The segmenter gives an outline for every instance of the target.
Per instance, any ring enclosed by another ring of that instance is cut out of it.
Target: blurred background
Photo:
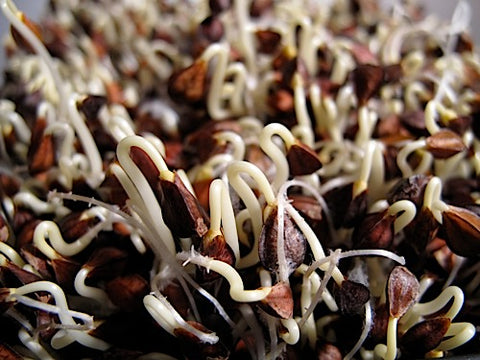
[[[457,0],[418,0],[424,3],[428,12],[436,14],[441,18],[447,21],[451,18],[453,10],[457,4]],[[38,19],[41,15],[48,0],[14,0],[20,10],[24,11],[27,15],[33,19]],[[467,0],[471,6],[472,12],[471,17],[470,32],[476,44],[480,44],[480,22],[476,20],[480,15],[480,0]],[[8,25],[6,20],[0,12],[0,34],[2,38],[8,29]],[[4,68],[4,52],[2,47],[0,53],[0,69]],[[392,0],[379,0],[387,4],[393,2]]]

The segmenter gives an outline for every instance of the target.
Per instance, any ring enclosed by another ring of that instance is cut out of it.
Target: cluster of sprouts
[[[377,2],[373,0],[283,0],[103,1],[51,0],[43,20],[35,24],[10,0],[0,0],[0,8],[11,26],[5,40],[8,59],[0,101],[0,283],[2,337],[0,352],[14,358],[244,359],[330,358],[394,360],[398,358],[437,357],[477,351],[480,301],[480,151],[480,60],[468,35],[469,5],[460,0],[449,24],[424,15],[415,1]]]

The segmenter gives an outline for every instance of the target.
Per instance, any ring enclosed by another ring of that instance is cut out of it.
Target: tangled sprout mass
[[[480,272],[480,59],[468,34],[469,4],[460,0],[449,23],[424,14],[420,4],[410,0],[377,3],[373,0],[182,0],[51,0],[43,18],[35,24],[10,0],[0,0],[1,12],[11,25],[4,44],[8,59],[0,96],[0,304],[0,357],[7,359],[342,359],[392,359],[430,358],[479,352]]]

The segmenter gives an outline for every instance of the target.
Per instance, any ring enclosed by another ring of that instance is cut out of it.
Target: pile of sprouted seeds
[[[461,0],[448,24],[423,15],[417,3],[396,1],[381,8],[374,0],[282,1],[201,0],[183,1],[151,0],[52,0],[41,23],[33,23],[9,0],[0,0],[1,10],[12,26],[4,41],[8,59],[0,101],[0,266],[0,356],[5,359],[37,358],[42,359],[381,359],[439,357],[480,351],[476,328],[480,323],[480,62],[468,33],[470,7]]]

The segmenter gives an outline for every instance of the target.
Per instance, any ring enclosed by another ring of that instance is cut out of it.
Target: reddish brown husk
[[[425,189],[432,176],[422,175],[413,175],[413,176],[399,180],[390,191],[387,196],[387,201],[391,204],[397,201],[402,200],[407,200],[412,201],[418,208],[422,207]]]
[[[266,175],[269,180],[274,180],[269,178],[269,169],[271,169],[273,165],[273,160],[265,154],[257,144],[252,144],[247,147],[246,151],[245,160],[253,164],[259,168]]]
[[[361,106],[365,105],[372,96],[374,96],[379,89],[383,79],[384,73],[382,67],[376,65],[368,64],[359,64],[353,72],[353,80],[356,94],[358,101]]]
[[[368,189],[362,192],[354,198],[352,200],[353,192],[353,183],[350,183],[344,186],[335,188],[326,193],[324,197],[330,211],[335,228],[345,227],[350,228],[357,225],[364,216],[367,209]]]
[[[4,283],[10,283],[4,277],[11,275],[15,277],[22,285],[41,280],[41,277],[29,271],[27,271],[19,267],[10,261],[7,260],[4,265],[0,267],[0,271],[1,281]]]
[[[49,280],[53,279],[47,261],[41,253],[30,243],[25,245],[21,247],[20,253],[25,261],[29,264],[40,274],[42,278]]]
[[[78,104],[78,108],[85,116],[87,121],[91,121],[97,119],[99,111],[103,106],[107,104],[108,99],[104,96],[98,95],[88,95],[82,102]]]
[[[205,256],[221,261],[233,266],[235,262],[235,257],[233,252],[229,245],[226,242],[222,233],[211,238],[207,235],[202,240],[200,248],[200,253]],[[202,276],[204,280],[211,280],[218,277],[220,275],[217,273],[212,271],[208,272],[202,267]]]
[[[209,211],[209,191],[210,185],[214,179],[210,178],[195,181],[192,185],[195,193],[199,202],[203,208],[207,211]]]
[[[356,248],[373,248],[390,249],[394,238],[394,223],[396,216],[388,214],[388,210],[381,212],[367,214],[361,222],[355,229],[352,235],[352,241]]]
[[[280,44],[281,36],[278,32],[268,29],[263,30],[258,30],[254,33],[258,42],[258,51],[262,53],[271,54],[278,50]]]
[[[146,152],[139,147],[133,145],[130,149],[129,155],[145,177],[152,188],[155,189],[159,181],[160,172]]]
[[[150,289],[148,282],[144,278],[137,274],[128,275],[115,277],[106,284],[105,289],[110,300],[123,311],[130,312],[142,309],[143,305],[143,298],[149,293]]]
[[[412,356],[418,357],[423,356],[428,352],[436,348],[441,342],[451,323],[450,319],[439,317],[441,318],[427,319],[417,324],[410,328],[400,339],[400,344],[402,351]]]
[[[37,310],[39,311],[35,311],[36,321],[37,330],[39,330],[39,334],[42,341],[49,342],[56,332],[59,331],[54,327],[59,321],[55,314],[50,313],[43,311]],[[36,293],[37,300],[47,304],[48,303],[52,304],[54,302],[51,294],[42,294]]]
[[[199,25],[196,29],[192,46],[191,53],[194,58],[201,56],[201,55],[210,44],[221,41],[224,34],[224,29],[222,21],[220,20],[218,16],[213,15],[205,18]],[[191,84],[197,86],[199,85],[193,84]]]
[[[288,196],[289,201],[291,201],[292,206],[297,210],[306,221],[315,233],[320,241],[324,246],[328,246],[331,241],[328,223],[322,208],[321,206],[315,198],[309,196],[298,194],[293,194]]]
[[[27,51],[34,54],[37,52],[31,46],[30,44],[20,33],[14,26],[10,26],[10,31],[13,38],[17,45]],[[17,14],[20,18],[20,19],[28,28],[34,35],[36,37],[43,43],[43,39],[42,32],[40,26],[36,23],[30,20],[22,11]]]
[[[182,237],[187,237],[196,236],[201,239],[207,233],[209,226],[209,219],[205,211],[201,206],[197,198],[196,199],[185,186],[182,181],[176,173],[174,173],[174,181],[160,179],[161,202],[162,214],[165,222],[175,236]]]
[[[294,100],[292,91],[289,89],[281,89],[274,91],[268,96],[267,101],[268,106],[277,113],[291,115],[294,110]]]
[[[167,285],[162,290],[162,294],[168,299],[175,299],[172,305],[175,309],[182,317],[187,318],[191,313],[191,305],[186,294],[184,290],[177,280],[173,280]]]
[[[364,216],[367,210],[368,200],[368,189],[366,189],[352,199],[346,210],[344,219],[343,226],[349,228],[357,225],[361,220]]]
[[[198,40],[204,39],[211,43],[220,41],[223,36],[224,32],[223,24],[221,20],[217,17],[213,16],[208,16],[202,21],[197,29],[197,35],[200,39]]]
[[[72,242],[84,235],[89,231],[91,227],[100,222],[98,218],[94,217],[90,217],[86,219],[81,219],[83,212],[73,212],[60,220],[58,224],[61,232],[62,236],[66,242]]]
[[[120,206],[121,207],[125,205],[128,196],[124,189],[121,185],[118,179],[113,175],[111,171],[107,171],[106,174],[105,179],[97,190],[98,193],[103,201]]]
[[[272,64],[273,68],[277,71],[278,79],[278,86],[283,89],[292,89],[292,80],[294,75],[299,74],[306,82],[309,78],[307,69],[302,59],[297,56],[294,49],[290,47],[284,47],[280,53],[273,60]]]
[[[339,287],[335,282],[334,287],[334,296],[339,309],[342,314],[351,315],[357,314],[361,312],[366,302],[369,301],[370,296],[370,292],[368,288],[364,285],[350,280],[344,280]]]
[[[427,136],[430,134],[426,128],[425,121],[425,114],[423,110],[417,110],[415,111],[408,111],[400,115],[399,119],[401,123],[409,132],[415,136]]]
[[[25,358],[5,344],[0,344],[0,358],[4,360],[21,360]]]
[[[289,285],[283,282],[277,282],[272,288],[270,292],[266,298],[258,304],[268,313],[273,316],[278,317],[285,319],[291,318],[293,314],[294,302],[293,298],[292,291]]]
[[[308,196],[300,194],[291,194],[288,198],[294,208],[300,212],[305,217],[307,221],[316,222],[320,222],[324,220],[324,216],[323,211],[321,206],[315,198]]]
[[[197,104],[203,101],[206,93],[207,63],[202,60],[198,60],[188,67],[172,75],[169,80],[168,91],[171,98],[177,102],[186,102],[193,105]]]
[[[298,141],[291,146],[288,150],[286,157],[289,165],[290,173],[293,176],[309,175],[318,170],[323,166],[317,154],[310,148],[306,145]]]
[[[207,214],[198,201],[185,186],[183,182],[175,172],[173,174],[173,181],[160,178],[160,172],[148,155],[141,149],[133,146],[130,150],[130,155],[147,179],[161,205],[162,215],[165,222],[175,236],[182,237],[190,237],[195,235],[199,238],[203,237],[208,230],[209,222]]]
[[[417,254],[423,254],[427,246],[435,237],[437,233],[439,228],[439,224],[433,215],[430,209],[422,207],[413,220],[407,226],[404,230],[405,236],[405,241],[415,250]]]
[[[379,343],[385,343],[387,335],[388,324],[389,318],[389,313],[387,305],[388,304],[382,303],[375,307],[373,319],[373,323],[366,342],[367,345],[374,346]]]
[[[393,65],[388,65],[383,67],[384,75],[383,81],[386,83],[395,83],[399,81],[403,78],[404,73],[403,72],[402,66],[399,64],[391,64]]]
[[[88,260],[83,266],[90,269],[87,277],[90,279],[103,279],[105,280],[113,278],[121,274],[124,270],[127,264],[128,258],[128,253],[124,250],[119,249],[115,247],[102,247],[94,250]]]
[[[463,136],[467,130],[471,128],[473,120],[472,116],[466,115],[462,116],[449,120],[447,124],[448,129],[452,130],[453,131],[457,134],[461,136]]]
[[[28,157],[28,166],[30,174],[34,174],[48,170],[55,164],[55,152],[53,136],[44,134],[47,123],[44,118],[38,118],[35,123],[32,133],[31,144],[27,155]]]
[[[445,239],[450,249],[458,255],[468,257],[474,257],[480,255],[480,217],[472,211],[464,208],[453,206],[449,206],[447,210],[443,212],[443,232],[445,235]]]
[[[209,6],[212,13],[212,14],[217,15],[222,12],[228,9],[231,5],[231,1],[229,0],[209,0]]]
[[[316,345],[317,360],[339,360],[343,359],[342,353],[338,347],[331,343],[321,342]]]
[[[53,271],[55,275],[56,282],[63,288],[69,291],[72,291],[75,278],[77,274],[81,267],[79,263],[68,258],[63,257],[59,256],[59,257],[50,261]]]
[[[216,139],[214,135],[217,133],[224,131],[231,131],[239,134],[242,130],[240,126],[237,122],[231,120],[217,121],[212,120],[203,124],[203,125],[187,135],[183,142],[183,149],[182,149],[184,158],[188,158],[189,165],[200,163],[204,163],[212,156],[219,153],[225,153],[227,146]]]
[[[454,132],[447,129],[443,129],[426,138],[426,148],[435,158],[440,159],[445,159],[450,157],[465,150],[467,148],[463,142],[461,137]]]
[[[387,296],[389,307],[389,315],[395,318],[401,318],[417,300],[420,285],[416,277],[404,266],[396,266],[392,271],[388,279],[387,292]]]
[[[259,17],[271,8],[273,4],[273,0],[253,0],[250,7],[250,15],[253,17]]]
[[[278,232],[278,218],[277,207],[270,213],[263,226],[259,241],[259,257],[262,264],[265,268],[273,272],[278,272],[277,244]],[[284,232],[283,236],[286,261],[288,268],[288,274],[290,274],[303,262],[306,252],[306,241],[304,235],[298,228],[289,215],[285,211],[284,216]]]

